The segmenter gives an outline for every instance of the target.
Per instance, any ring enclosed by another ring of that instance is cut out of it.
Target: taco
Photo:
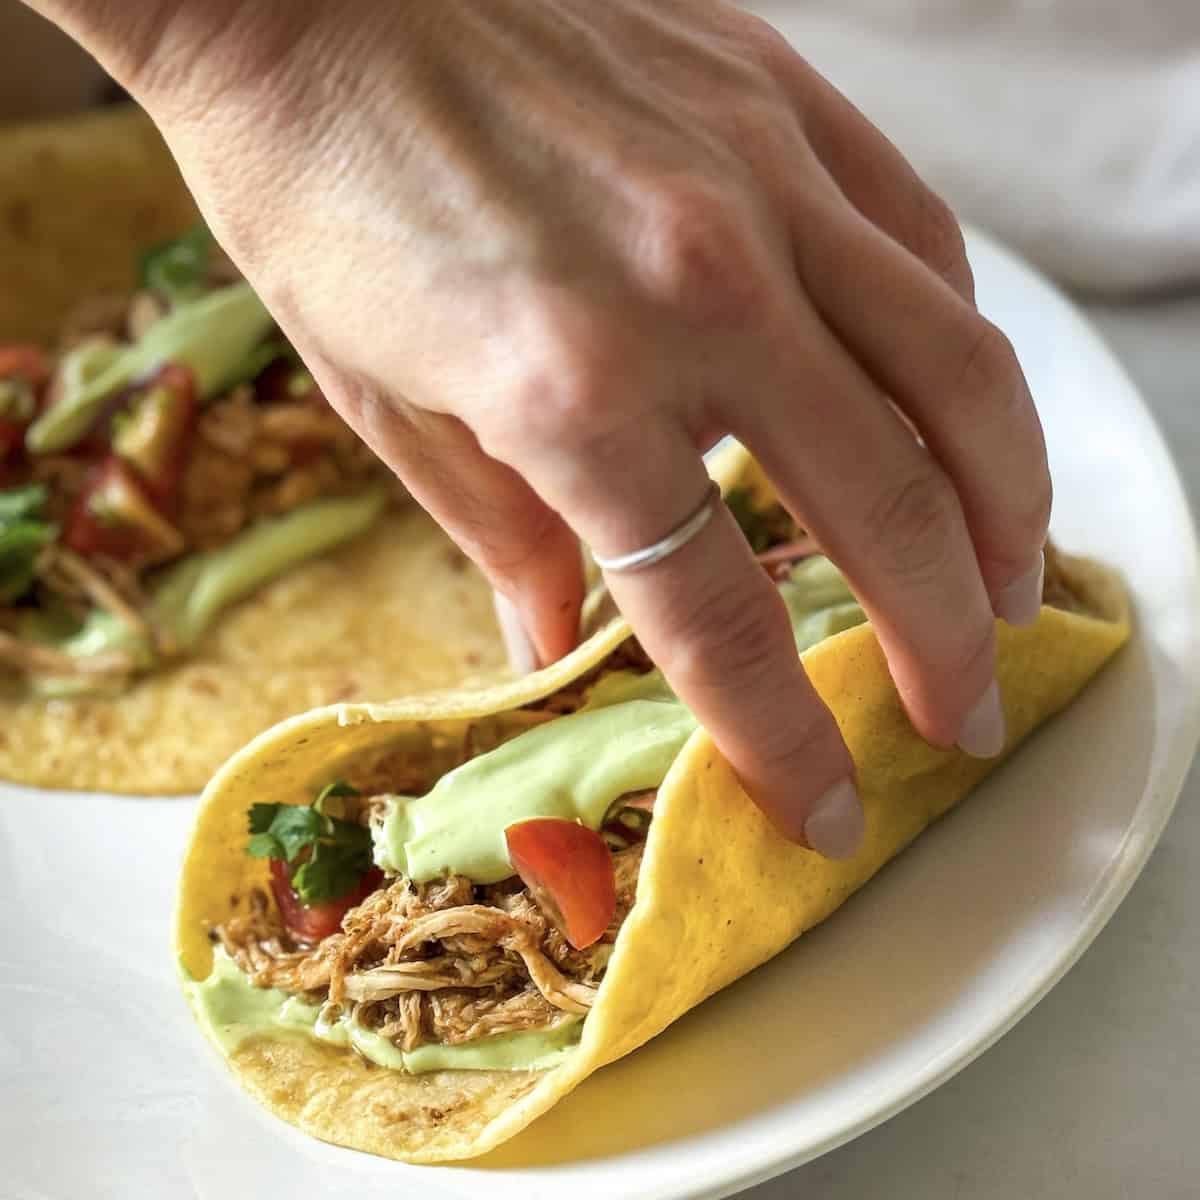
[[[852,861],[827,860],[778,836],[619,620],[606,624],[568,659],[521,682],[485,691],[327,708],[293,719],[257,739],[219,771],[204,796],[181,879],[176,933],[180,968],[193,1012],[242,1085],[275,1114],[323,1140],[417,1163],[474,1158],[519,1132],[600,1067],[636,1049],[696,1004],[768,959],[833,911],[930,823],[961,799],[995,764],[929,746],[915,735],[903,712],[872,632],[843,578],[780,509],[755,463],[732,456],[726,497],[784,597],[808,674],[838,721],[855,761],[867,819],[866,844]],[[1032,629],[999,628],[999,675],[1012,747],[1074,697],[1128,636],[1124,593],[1113,575],[1092,563],[1050,555],[1045,608]]]
[[[166,149],[140,113],[121,111],[0,133],[0,776],[28,783],[142,793],[197,790],[235,748],[283,717],[334,700],[440,686],[501,667],[487,589],[388,471],[332,410],[262,304],[201,223]]]

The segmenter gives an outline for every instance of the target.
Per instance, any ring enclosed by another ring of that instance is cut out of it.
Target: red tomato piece
[[[23,445],[25,426],[21,424],[0,418],[0,462],[4,461],[12,451]]]
[[[185,547],[183,536],[160,513],[130,467],[116,456],[109,456],[92,471],[76,500],[67,523],[64,541],[67,547],[82,555],[102,553],[121,561],[143,565],[171,558]]]
[[[45,352],[31,345],[0,346],[0,463],[23,446],[25,430],[36,414],[38,406],[38,394],[49,376],[49,365]]]
[[[49,360],[45,352],[38,347],[30,345],[8,345],[0,347],[0,378],[9,378],[18,377],[24,379],[36,388],[40,388],[47,380],[50,374]]]
[[[175,496],[192,441],[191,436],[199,412],[193,372],[184,366],[168,364],[132,392],[124,412],[115,420],[112,447],[121,457],[134,466],[151,496],[161,504],[167,505]]]
[[[271,859],[270,864],[272,891],[281,916],[286,926],[301,940],[314,943],[337,931],[345,914],[379,887],[384,875],[378,868],[373,868],[364,875],[359,885],[347,895],[311,907],[303,904],[291,885],[291,876],[288,864],[278,859]]]
[[[507,827],[505,834],[510,859],[513,866],[542,909],[575,948],[582,949],[598,941],[613,920],[616,907],[615,879],[611,855],[601,835],[574,821],[557,818],[536,818]]]

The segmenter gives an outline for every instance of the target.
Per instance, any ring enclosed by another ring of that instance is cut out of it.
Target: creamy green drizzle
[[[62,368],[63,394],[30,426],[25,441],[30,453],[43,454],[68,449],[85,435],[110,398],[123,388],[170,362],[191,368],[200,400],[210,398],[231,384],[252,352],[273,327],[272,317],[247,284],[239,282],[184,305],[154,324],[136,345],[117,347],[91,342],[65,359]]]
[[[600,679],[579,711],[537,726],[444,775],[425,797],[394,797],[389,814],[375,834],[375,859],[384,869],[422,882],[447,872],[464,874],[478,884],[496,882],[512,875],[503,834],[508,825],[537,816],[567,817],[597,829],[615,800],[625,793],[658,787],[697,723],[656,670],[642,675],[623,670]],[[444,1069],[545,1069],[563,1061],[578,1041],[583,1021],[560,1025],[551,1030],[499,1036],[457,1046],[428,1045],[408,1053],[344,1017],[322,1022],[319,1009],[281,991],[255,988],[220,949],[208,979],[184,983],[194,1010],[211,1037],[228,1053],[255,1034],[312,1036],[335,1045],[350,1046],[379,1065],[416,1073]],[[821,557],[799,563],[779,589],[791,615],[796,644],[801,651],[866,619],[836,567]]]
[[[218,948],[214,953],[213,968],[206,980],[196,981],[185,975],[184,988],[197,1019],[210,1037],[228,1056],[253,1036],[306,1036],[338,1046],[349,1046],[377,1065],[416,1074],[448,1069],[491,1070],[549,1069],[563,1061],[578,1043],[583,1021],[570,1019],[549,1030],[500,1035],[452,1046],[432,1044],[403,1052],[390,1041],[343,1016],[328,1022],[321,1018],[321,1008],[280,990],[256,988],[223,950]]]
[[[223,610],[289,569],[333,549],[370,528],[386,507],[386,493],[380,488],[372,488],[351,497],[319,497],[281,516],[262,520],[218,548],[186,557],[167,568],[151,585],[149,609],[155,625],[168,634],[177,652],[192,648]],[[80,627],[64,637],[42,636],[38,614],[32,613],[24,632],[34,641],[46,641],[64,653],[80,657],[116,650],[127,651],[140,669],[156,664],[157,653],[146,635],[107,610],[93,609]],[[35,676],[30,679],[35,691],[43,695],[66,695],[91,686],[88,678]]]
[[[616,672],[599,681],[581,710],[530,730],[444,775],[424,797],[393,796],[386,818],[375,832],[375,860],[383,870],[422,882],[450,872],[464,875],[480,884],[497,882],[512,875],[504,834],[511,824],[536,817],[567,817],[597,830],[614,801],[625,793],[658,787],[698,721],[673,694],[659,671],[647,673]],[[780,586],[800,651],[866,619],[836,566],[819,556],[800,563]]]
[[[478,884],[495,883],[513,874],[503,832],[512,824],[538,816],[576,819],[596,830],[618,795],[657,787],[697,724],[694,716],[667,692],[657,671],[643,677],[624,671],[604,691],[598,689],[581,710],[532,729],[448,773],[422,798],[395,796],[381,828],[376,831],[375,860],[385,871],[424,882],[449,872],[465,875]]]

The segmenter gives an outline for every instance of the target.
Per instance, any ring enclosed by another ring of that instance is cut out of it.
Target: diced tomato
[[[91,471],[72,509],[63,539],[67,547],[82,555],[102,553],[121,561],[143,565],[166,560],[184,549],[184,537],[158,510],[130,467],[116,456],[111,455]]]
[[[281,916],[286,926],[299,938],[307,942],[317,942],[340,928],[342,919],[347,911],[358,904],[379,887],[384,875],[379,869],[373,868],[365,874],[357,887],[346,895],[312,907],[304,905],[292,887],[288,864],[279,859],[271,859],[270,866],[272,891]]]
[[[148,492],[160,505],[169,506],[176,493],[191,444],[191,435],[197,418],[198,406],[193,374],[189,368],[169,363],[130,394],[125,411],[115,422],[111,445],[115,452],[135,467]]]
[[[510,861],[542,909],[575,948],[582,949],[598,941],[612,921],[616,907],[615,880],[611,855],[601,835],[577,822],[558,818],[536,818],[510,826],[505,833]]]
[[[50,374],[50,366],[48,357],[44,351],[38,347],[30,345],[0,345],[0,379],[17,377],[26,380],[36,389],[45,384]]]
[[[26,425],[0,418],[0,462],[4,461],[13,451],[23,445]]]
[[[25,430],[36,415],[38,407],[38,395],[49,376],[49,363],[45,354],[39,347],[20,345],[0,346],[0,463],[23,447]]]

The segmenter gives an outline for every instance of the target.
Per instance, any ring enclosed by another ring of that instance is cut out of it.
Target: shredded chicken
[[[114,682],[132,673],[135,665],[130,655],[119,651],[103,652],[86,656],[75,656],[42,644],[24,640],[0,629],[0,667],[7,667],[20,672],[62,677],[110,677]]]
[[[112,614],[138,634],[157,644],[158,640],[147,617],[135,607],[93,563],[63,546],[51,544],[42,551],[36,564],[39,577],[54,590],[66,594],[74,586],[94,605]]]
[[[256,518],[281,515],[320,496],[352,493],[369,480],[388,475],[380,463],[331,409],[308,400],[262,403],[249,385],[243,385],[204,408],[180,486],[179,525],[191,544],[202,549],[223,544]]]
[[[588,692],[602,676],[618,670],[629,670],[641,675],[653,669],[653,664],[636,637],[628,637],[591,670],[547,697],[527,705],[523,711],[545,712],[555,715],[564,715],[578,710],[586,700]]]
[[[601,943],[580,952],[569,945],[517,879],[477,888],[460,875],[418,885],[399,879],[376,892],[344,916],[341,929],[314,946],[299,945],[285,929],[265,893],[252,892],[248,911],[214,930],[214,935],[256,985],[313,995],[409,1050],[427,1041],[453,1043],[500,1032],[550,1027],[561,1020],[585,1014],[594,1002],[609,947],[634,902],[642,845],[613,855],[618,898],[617,915]]]

